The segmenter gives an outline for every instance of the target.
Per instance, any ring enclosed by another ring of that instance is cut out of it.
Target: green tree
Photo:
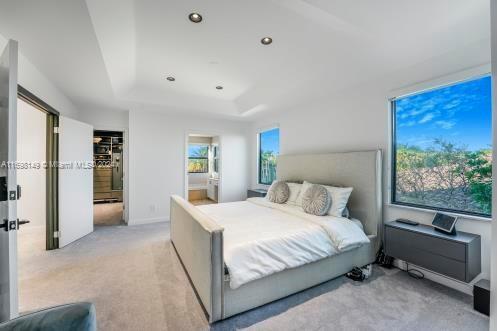
[[[482,151],[473,152],[468,154],[468,163],[471,170],[466,173],[469,183],[471,194],[475,200],[481,207],[484,213],[489,214],[491,213],[492,198],[492,175],[491,152],[488,150],[480,150]]]
[[[396,187],[399,201],[410,202],[477,212],[487,214],[491,213],[491,200],[492,172],[491,163],[492,157],[491,150],[468,151],[465,146],[460,146],[442,139],[434,139],[432,147],[424,149],[414,146],[401,145],[397,146],[396,161],[397,180]]]

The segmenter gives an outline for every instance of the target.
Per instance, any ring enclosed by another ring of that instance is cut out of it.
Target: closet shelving
[[[122,202],[123,198],[123,162],[122,158],[123,146],[123,139],[122,132],[95,131],[93,143],[94,149],[94,202]]]

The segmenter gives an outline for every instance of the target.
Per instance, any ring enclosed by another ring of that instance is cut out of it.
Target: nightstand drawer
[[[396,247],[402,247],[402,251],[414,250],[418,252],[426,252],[433,255],[436,255],[459,261],[463,263],[466,261],[466,245],[448,240],[444,240],[439,238],[391,227],[386,227],[386,240],[388,241],[388,245],[392,244]]]
[[[401,230],[393,231],[396,233],[391,233],[390,230],[396,230],[394,229],[387,229],[387,242],[385,252],[388,255],[436,272],[462,281],[468,281],[466,275],[466,263],[440,255],[433,253],[430,246],[420,248],[417,244],[420,238],[418,238],[414,241],[407,241],[405,235],[403,240],[398,240],[391,235],[398,235],[398,231],[402,232]]]

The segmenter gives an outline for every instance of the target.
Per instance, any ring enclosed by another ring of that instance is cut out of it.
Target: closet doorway
[[[94,200],[94,226],[101,226],[124,225],[124,206],[123,202],[124,176],[124,135],[122,131],[115,131],[95,130],[93,139],[94,159]]]
[[[220,173],[220,160],[221,153],[219,136],[200,134],[188,134],[186,144],[186,156],[185,161],[186,167],[186,186],[185,195],[189,202],[195,205],[215,204],[219,202],[220,198],[220,182],[221,178]]]

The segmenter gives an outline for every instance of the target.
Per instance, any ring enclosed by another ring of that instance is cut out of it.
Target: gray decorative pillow
[[[304,193],[302,201],[302,208],[306,213],[315,215],[319,216],[323,216],[327,214],[331,206],[331,196],[327,189],[323,186],[315,184],[312,184]]]
[[[266,198],[271,202],[281,204],[285,203],[288,199],[290,194],[290,190],[289,187],[286,182],[280,181],[274,181],[270,187],[267,193]]]

